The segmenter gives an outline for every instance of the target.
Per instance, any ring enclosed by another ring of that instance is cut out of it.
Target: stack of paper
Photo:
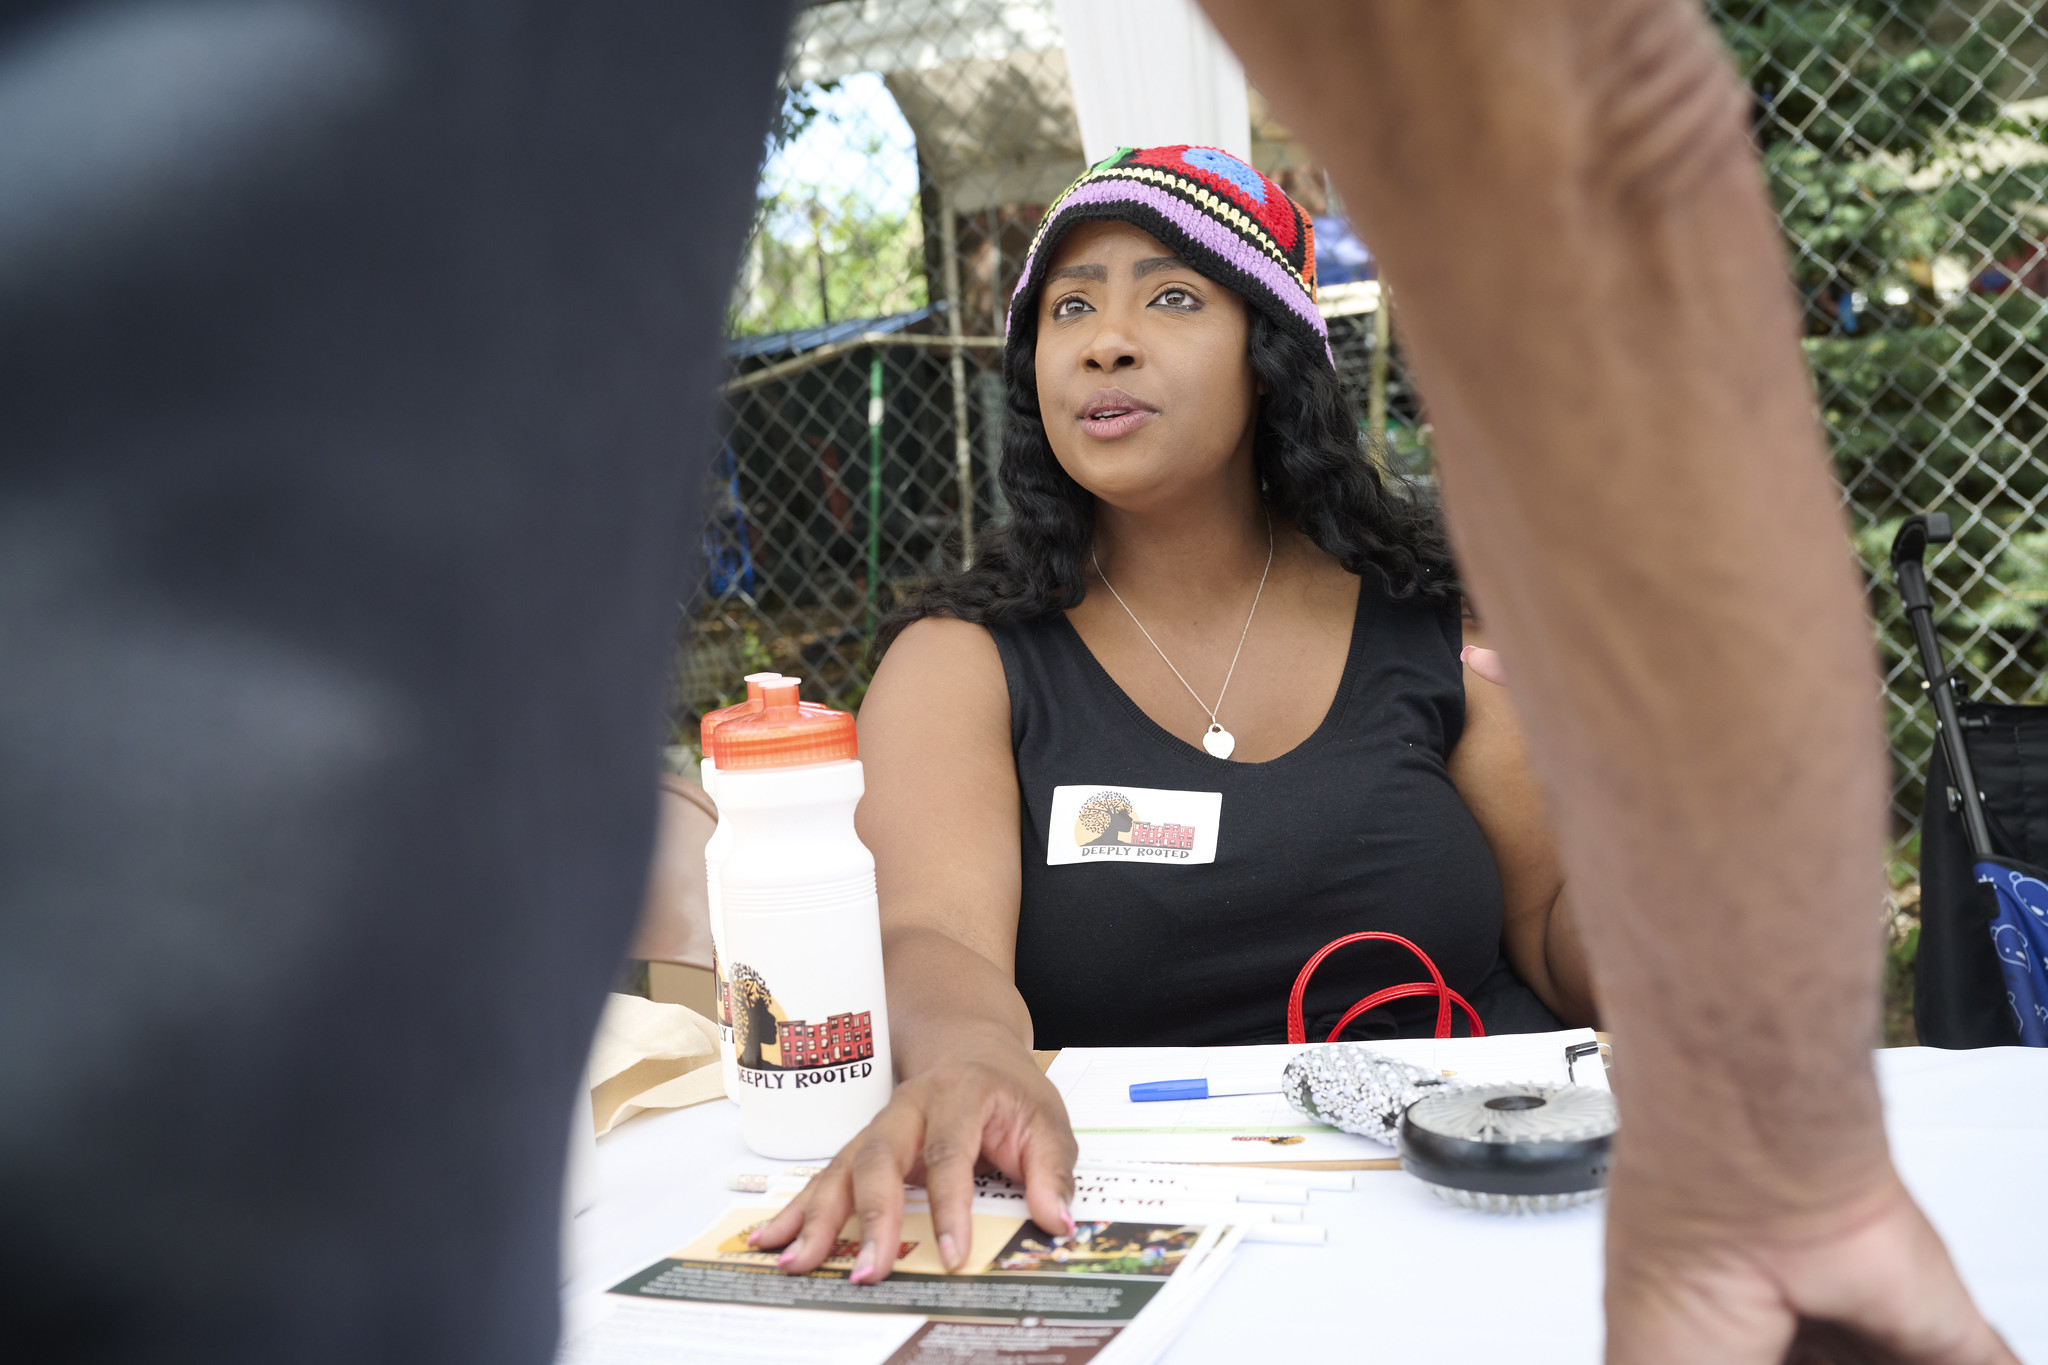
[[[1095,1195],[1077,1202],[1073,1236],[1049,1237],[1021,1214],[1021,1194],[997,1178],[977,1190],[966,1270],[948,1275],[940,1262],[924,1192],[909,1191],[896,1272],[878,1285],[853,1285],[847,1278],[859,1249],[857,1224],[850,1220],[831,1256],[810,1276],[786,1276],[775,1266],[775,1254],[749,1248],[746,1235],[775,1213],[774,1207],[736,1207],[689,1245],[571,1309],[558,1365],[632,1365],[679,1360],[787,1365],[955,1365],[964,1360],[1060,1359],[1104,1365],[1150,1365],[1177,1335],[1246,1234],[1246,1222],[1270,1212],[1270,1206],[1227,1200],[1219,1188],[1131,1179],[1153,1191],[1145,1203],[1122,1207],[1101,1195],[1124,1182],[1098,1180]],[[1198,1210],[1217,1216],[1197,1223],[1176,1216]]]
[[[1107,1167],[1080,1163],[1075,1167],[1073,1210],[1076,1219],[1146,1217],[1162,1222],[1231,1224],[1243,1228],[1246,1241],[1307,1245],[1324,1242],[1324,1228],[1303,1218],[1311,1188],[1350,1190],[1350,1176],[1341,1174],[1341,1186],[1331,1177],[1314,1178],[1314,1173],[1275,1172],[1272,1179],[1257,1178],[1225,1170],[1195,1171],[1185,1166],[1132,1164]],[[1025,1216],[1025,1190],[998,1173],[976,1177],[975,1212],[999,1212]]]
[[[1307,1120],[1277,1092],[1282,1070],[1293,1056],[1316,1043],[1205,1048],[1070,1048],[1062,1051],[1047,1073],[1063,1095],[1084,1161],[1147,1161],[1225,1163],[1386,1159],[1393,1154],[1386,1145]],[[1565,1047],[1595,1040],[1590,1028],[1547,1033],[1468,1038],[1391,1040],[1370,1045],[1390,1056],[1469,1082],[1566,1082]],[[1263,1092],[1199,1100],[1132,1102],[1128,1094],[1132,1083],[1204,1078],[1219,1088],[1259,1088]],[[1601,1065],[1595,1060],[1577,1065],[1577,1082],[1603,1088],[1608,1085]]]

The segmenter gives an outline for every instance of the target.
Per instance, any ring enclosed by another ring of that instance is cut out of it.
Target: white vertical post
[[[1373,347],[1370,358],[1368,400],[1369,408],[1370,456],[1384,474],[1387,467],[1387,446],[1389,426],[1388,388],[1391,339],[1391,293],[1383,278],[1379,282],[1379,294],[1374,316]]]
[[[971,567],[974,559],[974,487],[963,350],[958,340],[962,335],[956,222],[950,193],[942,188],[939,196],[947,336],[953,339],[949,362],[955,432],[957,499],[963,567]]]

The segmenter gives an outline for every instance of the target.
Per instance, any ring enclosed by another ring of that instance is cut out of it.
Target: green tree
[[[921,221],[914,198],[898,204],[862,185],[828,184],[764,175],[757,195],[754,232],[728,314],[728,335],[761,335],[923,307],[927,300]],[[786,88],[766,145],[769,162],[823,120],[839,122],[820,97],[839,89],[837,81]],[[882,133],[871,128],[852,148],[856,158],[874,159],[883,149]]]
[[[2048,320],[2040,295],[2025,287],[1987,288],[2038,261],[2048,183],[2039,119],[2015,116],[2003,97],[2021,73],[2011,48],[2033,21],[2032,8],[2000,2],[1965,13],[1935,0],[1715,0],[1709,7],[1754,94],[1756,133],[1792,257],[1819,401],[1884,630],[1886,664],[1894,679],[1893,738],[1903,765],[1917,773],[1928,743],[1909,640],[1882,567],[1892,533],[1911,511],[1948,510],[1959,540],[1938,562],[1949,643],[1982,686],[2014,699],[2039,693],[2048,652],[2028,593],[2044,585],[2042,560],[2011,539],[2033,526],[2048,480],[2039,452],[2047,417],[2040,388],[2048,362]]]
[[[859,191],[792,182],[767,199],[760,227],[752,239],[740,297],[729,320],[730,334],[765,334],[911,310],[927,303],[921,224],[914,205],[877,205]]]

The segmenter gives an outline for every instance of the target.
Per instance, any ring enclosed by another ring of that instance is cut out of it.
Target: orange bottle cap
[[[771,672],[749,674],[743,679],[746,689],[746,698],[739,703],[707,713],[700,720],[700,749],[706,757],[712,755],[712,737],[717,728],[729,719],[758,711],[763,705],[763,695],[766,684],[782,679],[782,674]]]
[[[719,772],[797,767],[849,760],[858,757],[856,724],[853,715],[821,705],[799,703],[797,679],[782,678],[765,686],[761,710],[724,721],[712,736],[714,760]]]

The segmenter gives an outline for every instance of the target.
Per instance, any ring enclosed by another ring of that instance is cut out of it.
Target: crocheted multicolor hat
[[[1010,306],[1007,336],[1017,338],[1016,319],[1033,307],[1049,261],[1065,231],[1081,220],[1098,219],[1130,222],[1153,235],[1202,273],[1231,289],[1274,321],[1311,341],[1329,358],[1327,326],[1316,305],[1314,232],[1310,218],[1272,181],[1238,158],[1214,148],[1181,145],[1122,149],[1090,168],[1054,201],[1038,227]]]

